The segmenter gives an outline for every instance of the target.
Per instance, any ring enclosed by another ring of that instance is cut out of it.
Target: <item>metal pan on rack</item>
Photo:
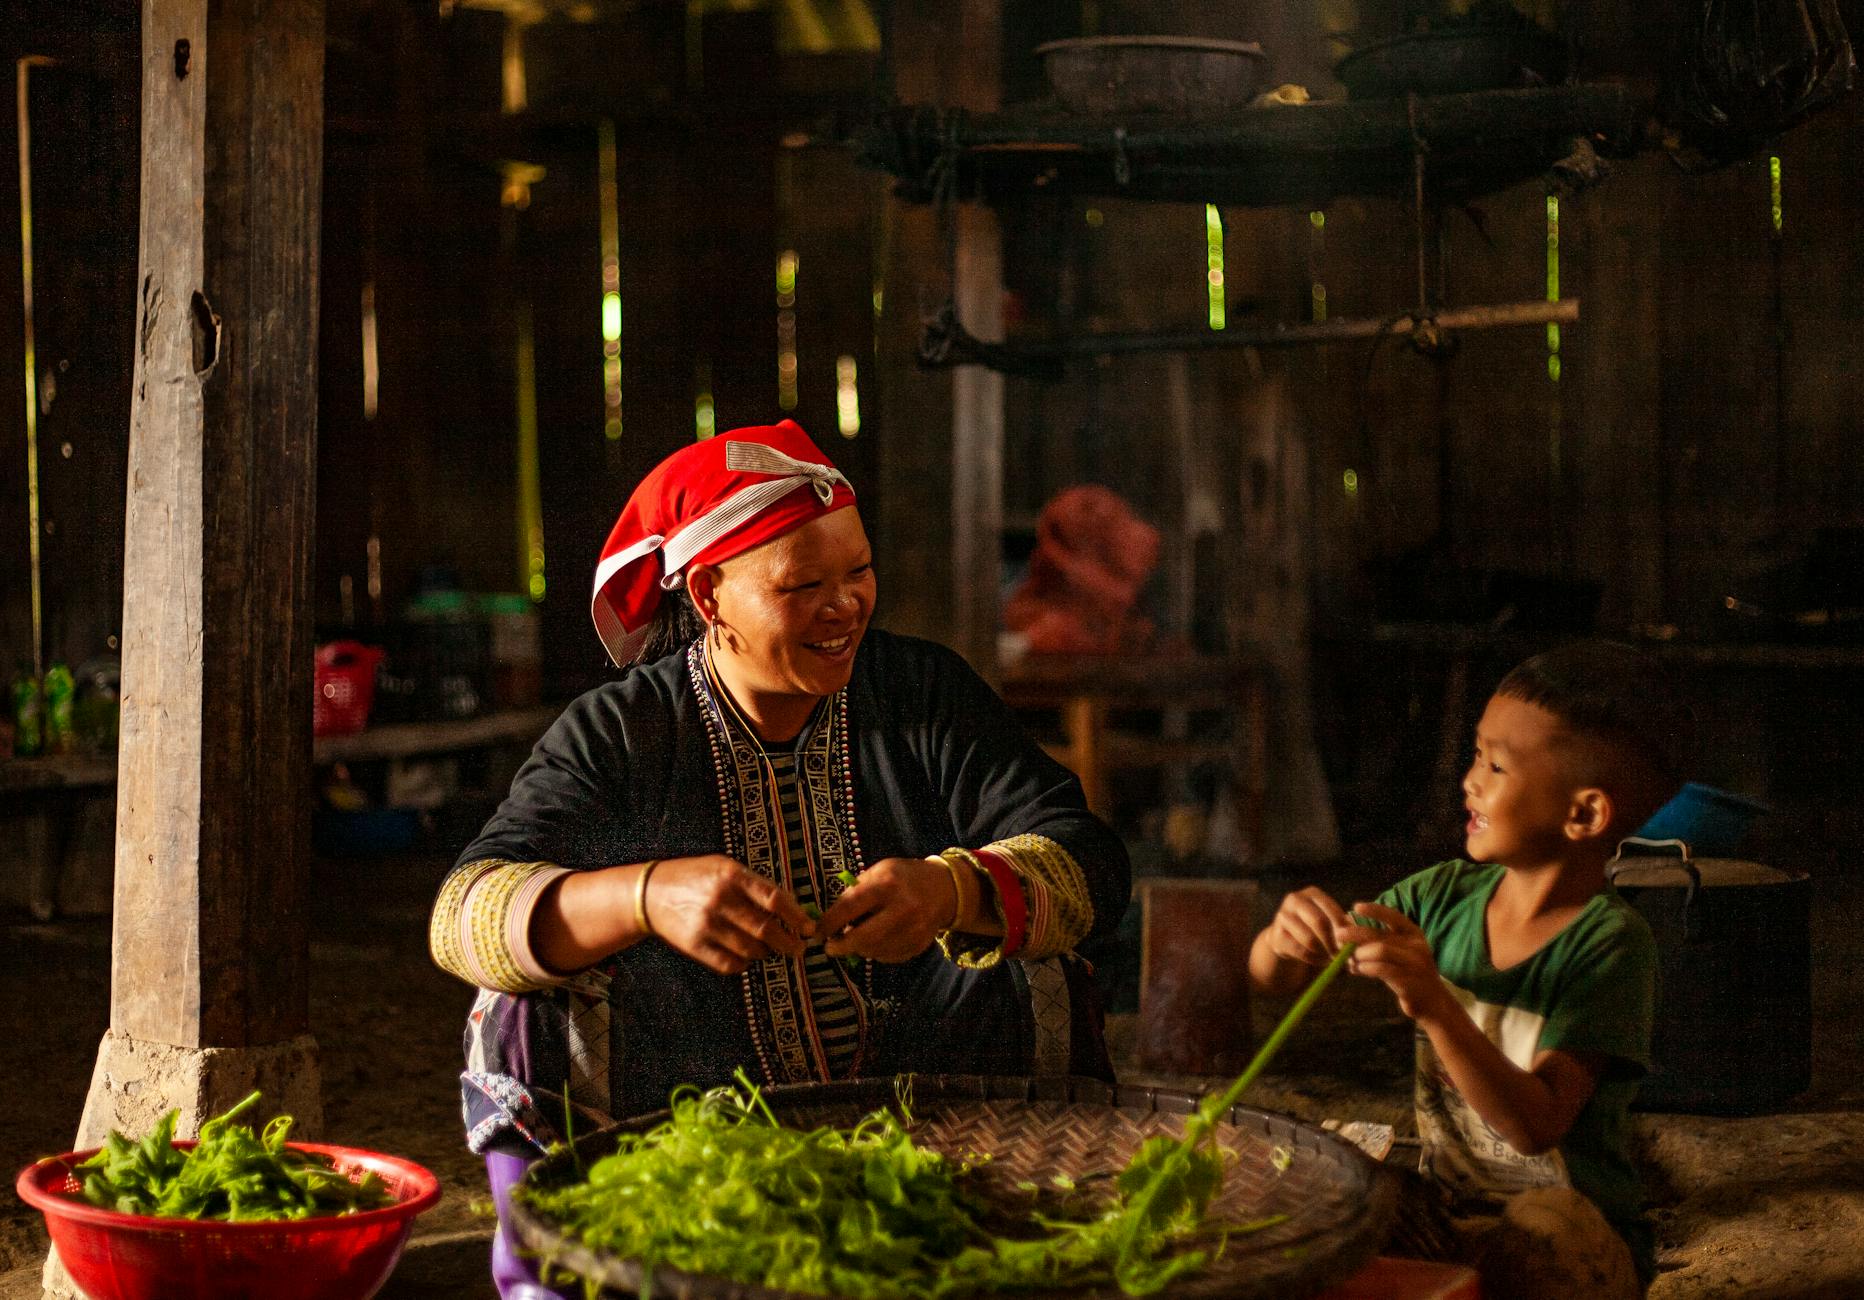
[[[1043,59],[1045,73],[1057,101],[1072,112],[1091,114],[1123,112],[1170,114],[1197,117],[1247,107],[1258,89],[1267,57],[1256,43],[1169,36],[1111,36],[1056,40],[1037,47],[1035,53]]]

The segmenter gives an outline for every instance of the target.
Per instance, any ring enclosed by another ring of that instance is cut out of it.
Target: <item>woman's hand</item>
[[[829,938],[826,950],[832,956],[854,955],[891,963],[905,962],[925,950],[937,934],[954,924],[958,901],[952,878],[941,859],[890,858],[871,863],[822,917],[818,929]]]
[[[1269,927],[1269,947],[1276,958],[1318,968],[1326,966],[1339,948],[1338,927],[1352,925],[1346,914],[1337,902],[1321,889],[1311,886],[1286,895]]]
[[[662,860],[649,878],[645,896],[646,915],[657,938],[716,972],[732,976],[772,953],[793,957],[803,953],[803,940],[814,935],[816,927],[792,896],[724,854]]]

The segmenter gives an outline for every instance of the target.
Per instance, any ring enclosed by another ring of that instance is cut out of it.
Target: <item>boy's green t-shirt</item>
[[[1460,1096],[1424,1032],[1417,1033],[1415,1101],[1423,1152],[1419,1168],[1462,1199],[1487,1199],[1542,1185],[1570,1186],[1592,1200],[1628,1244],[1643,1278],[1654,1272],[1652,1233],[1643,1215],[1641,1182],[1629,1154],[1628,1111],[1639,1081],[1649,1068],[1656,991],[1657,947],[1645,921],[1628,903],[1609,889],[1592,898],[1572,922],[1533,956],[1504,971],[1490,964],[1485,909],[1506,868],[1451,860],[1406,878],[1378,900],[1411,918],[1428,937],[1441,975],[1480,1029],[1516,1065],[1527,1070],[1542,1049],[1600,1053],[1609,1059],[1597,1088],[1555,1150],[1533,1157],[1517,1152]]]

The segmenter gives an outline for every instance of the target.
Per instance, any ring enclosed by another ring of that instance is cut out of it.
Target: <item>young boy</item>
[[[1642,1216],[1640,1183],[1628,1151],[1628,1107],[1649,1059],[1658,953],[1646,924],[1607,884],[1604,869],[1619,840],[1635,831],[1676,787],[1674,716],[1650,664],[1629,647],[1584,642],[1529,659],[1501,681],[1481,718],[1465,779],[1467,861],[1449,861],[1411,876],[1349,914],[1317,887],[1290,894],[1251,948],[1251,982],[1265,993],[1297,990],[1344,945],[1354,944],[1348,970],[1385,983],[1416,1027],[1416,1108],[1423,1176],[1447,1194],[1465,1259],[1480,1256],[1488,1289],[1503,1285],[1488,1269],[1548,1275],[1547,1262],[1522,1260],[1523,1243],[1537,1237],[1568,1276],[1555,1292],[1637,1296],[1654,1271],[1651,1233]],[[1466,1217],[1502,1210],[1501,1222]],[[1495,1294],[1526,1294],[1511,1284]]]

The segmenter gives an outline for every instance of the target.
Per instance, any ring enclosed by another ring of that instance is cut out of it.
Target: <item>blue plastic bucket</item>
[[[1636,832],[1638,837],[1652,840],[1679,839],[1686,842],[1696,857],[1727,857],[1735,853],[1750,826],[1757,818],[1772,810],[1764,802],[1701,783],[1689,782]]]

